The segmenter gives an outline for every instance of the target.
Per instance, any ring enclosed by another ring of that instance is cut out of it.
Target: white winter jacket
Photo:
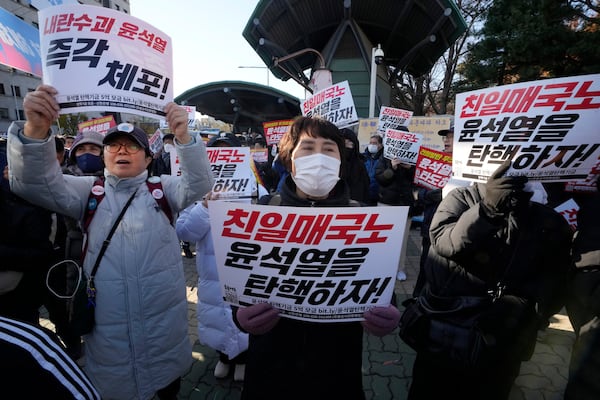
[[[99,205],[88,230],[88,248],[83,267],[89,275],[101,247],[116,218],[132,193],[137,189],[137,193],[114,235],[99,266],[95,279],[97,292],[96,303],[96,323],[92,333],[85,336],[85,370],[104,399],[151,399],[156,392],[184,374],[191,364],[191,346],[188,336],[188,319],[185,281],[178,238],[173,228],[145,185],[146,171],[134,178],[120,179],[105,172],[105,196]],[[14,192],[35,204],[74,218],[81,219],[86,209],[90,192],[95,178],[63,175],[56,160],[54,139],[36,140],[21,135],[22,124],[14,123],[9,130],[8,153],[11,187]],[[201,143],[176,146],[181,163],[182,177],[161,176],[164,193],[174,213],[198,200],[211,189],[213,182],[206,151]]]
[[[231,359],[248,349],[248,334],[240,331],[233,321],[231,307],[224,301],[219,280],[208,211],[202,204],[198,204],[186,209],[181,213],[177,221],[176,230],[180,239],[186,241],[192,241],[196,243],[196,261],[198,276],[198,303],[197,307],[198,333],[200,342],[227,355]]]

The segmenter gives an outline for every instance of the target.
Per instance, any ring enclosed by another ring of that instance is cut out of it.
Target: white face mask
[[[367,146],[369,153],[374,154],[378,152],[378,146],[375,144],[370,144]]]
[[[169,143],[166,143],[163,147],[164,152],[169,153],[174,152],[175,149],[173,145]]]
[[[295,168],[295,175],[292,177],[298,188],[303,192],[312,197],[322,197],[327,196],[339,180],[339,172],[341,163],[338,159],[318,153],[311,155],[298,158],[293,160]]]

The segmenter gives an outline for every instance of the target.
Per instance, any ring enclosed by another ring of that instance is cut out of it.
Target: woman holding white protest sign
[[[397,327],[400,313],[395,306],[375,307],[364,313],[363,323],[354,322],[318,323],[280,317],[279,311],[268,303],[260,303],[237,309],[234,314],[240,327],[250,334],[248,355],[242,400],[255,399],[364,399],[362,384],[362,351],[363,329],[372,334],[382,336],[390,333]],[[340,174],[344,160],[345,142],[337,127],[329,122],[318,118],[298,117],[281,140],[279,157],[282,163],[290,173],[282,187],[279,201],[271,202],[286,206],[309,207],[340,207],[357,205],[349,199],[349,190]]]

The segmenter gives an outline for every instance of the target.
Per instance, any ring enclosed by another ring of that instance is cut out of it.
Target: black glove
[[[527,196],[522,196],[524,187],[528,177],[522,176],[513,176],[507,177],[503,176],[510,167],[512,163],[508,159],[491,175],[486,184],[486,192],[482,204],[484,210],[487,215],[491,217],[496,217],[507,214],[514,207],[513,199],[521,197],[531,197],[531,195]]]

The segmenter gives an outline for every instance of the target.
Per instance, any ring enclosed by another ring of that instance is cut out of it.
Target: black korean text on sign
[[[123,65],[118,60],[110,62],[105,66],[108,68],[107,74],[98,82],[98,86],[107,84],[114,88],[121,90],[129,90],[147,95],[153,97],[158,97],[162,100],[165,96],[170,82],[170,79],[159,74],[144,68],[130,64]],[[138,71],[141,73],[138,78]]]
[[[226,255],[225,266],[250,270],[253,268],[253,263],[257,260],[261,249],[261,245],[242,242],[234,242],[231,246],[230,251]]]
[[[358,304],[372,304],[376,303],[390,283],[392,278],[375,278],[371,280],[326,280],[318,282],[307,280],[286,279],[257,274],[250,274],[245,286],[244,295],[257,298],[268,299],[274,297],[292,298],[295,304],[306,304],[314,306],[323,305],[331,306],[342,305],[351,301]]]
[[[46,59],[46,66],[58,65],[59,69],[64,69],[68,61],[79,62],[88,62],[89,67],[93,68],[97,67],[102,55],[105,51],[109,50],[108,41],[104,40],[85,38],[79,38],[73,43],[74,38],[65,38],[63,39],[57,39],[50,41]]]
[[[491,118],[485,125],[483,119],[470,119],[465,121],[464,125],[459,134],[459,142],[489,142],[487,141],[496,142],[500,141],[507,142],[553,142],[562,141],[571,129],[575,126],[575,122],[579,119],[579,114],[557,114],[547,116],[540,126],[543,115],[538,115],[534,117],[519,116],[515,117],[506,117],[501,119]]]

